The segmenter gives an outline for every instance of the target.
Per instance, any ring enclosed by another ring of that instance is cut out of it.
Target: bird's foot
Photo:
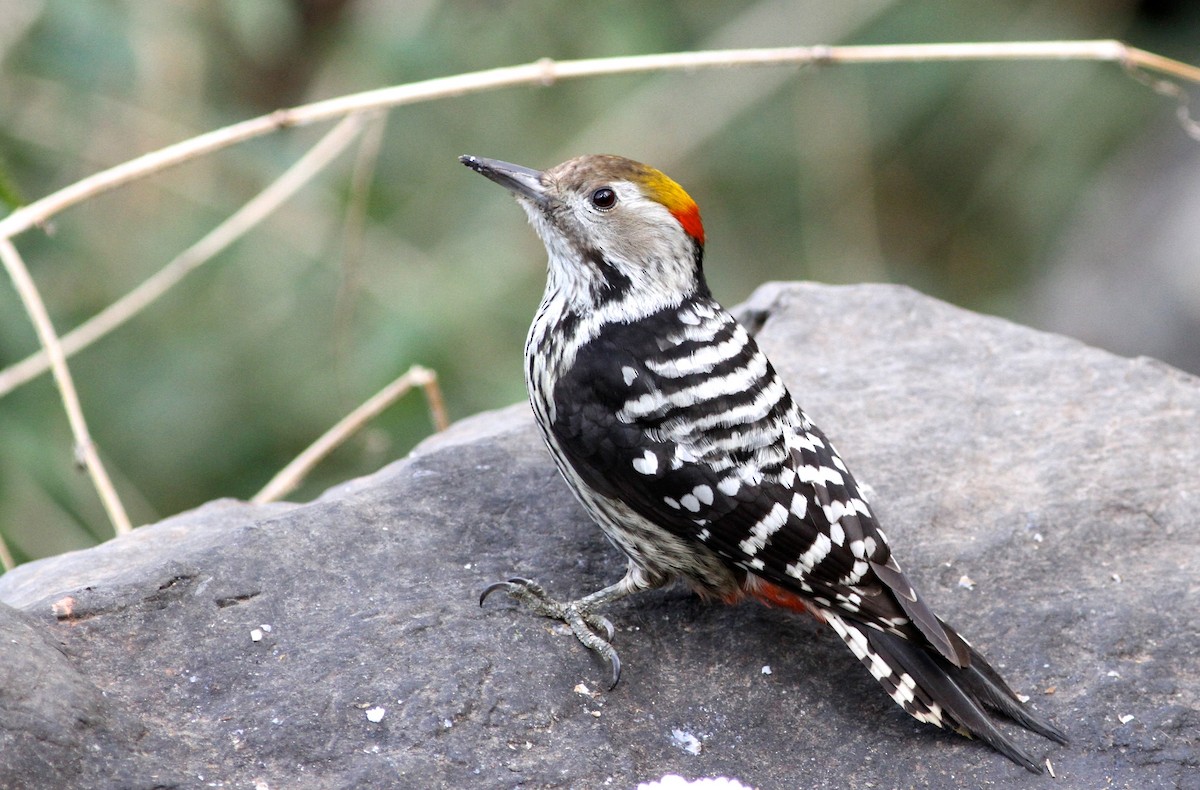
[[[617,653],[610,643],[616,632],[611,622],[605,617],[591,610],[586,604],[593,602],[586,599],[567,602],[560,602],[551,598],[542,586],[531,580],[519,577],[489,585],[480,595],[480,606],[494,592],[502,590],[515,600],[538,615],[564,622],[583,645],[596,653],[610,665],[612,670],[612,681],[610,689],[616,686],[620,678],[621,666]]]

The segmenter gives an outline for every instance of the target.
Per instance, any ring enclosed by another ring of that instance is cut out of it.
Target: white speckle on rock
[[[386,711],[384,707],[376,706],[366,710],[365,715],[369,722],[378,723],[384,718]]]
[[[260,628],[255,628],[250,631],[250,637],[253,642],[258,642],[262,640],[263,636],[263,632]]]
[[[975,586],[975,582],[967,575],[963,574],[958,581],[958,587],[969,590],[973,590]]]
[[[769,665],[764,665],[761,669],[761,674],[766,675],[772,675],[772,670]]]
[[[688,753],[694,755],[699,755],[702,750],[702,744],[700,740],[690,733],[680,729],[673,729],[671,733],[672,742],[675,746]]]

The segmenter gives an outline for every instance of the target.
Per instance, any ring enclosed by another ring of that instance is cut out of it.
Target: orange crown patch
[[[642,177],[642,183],[652,197],[665,206],[681,225],[685,231],[702,246],[705,240],[703,227],[698,206],[686,191],[678,184],[660,171],[647,167]]]

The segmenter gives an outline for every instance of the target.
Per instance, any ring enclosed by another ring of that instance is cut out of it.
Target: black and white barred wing
[[[836,451],[795,405],[778,375],[742,326],[710,300],[696,300],[635,323],[610,325],[580,350],[571,371],[555,385],[552,431],[567,461],[588,487],[633,509],[636,513],[680,538],[701,542],[735,567],[847,617],[901,634],[910,632],[912,620],[939,639],[938,650],[957,663],[963,658],[891,559],[886,540]]]
[[[899,705],[917,719],[977,736],[1031,770],[1040,770],[1037,761],[995,728],[987,709],[1054,740],[1067,742],[1061,731],[1033,716],[987,662],[926,606],[901,571],[854,480],[829,442],[795,405],[767,360],[740,326],[711,301],[698,301],[635,323],[610,325],[580,350],[572,370],[556,384],[551,429],[559,453],[591,492],[618,502],[681,540],[703,543],[741,574],[746,592],[764,600],[789,603],[788,594],[812,604]],[[658,354],[635,356],[632,349],[658,348]]]

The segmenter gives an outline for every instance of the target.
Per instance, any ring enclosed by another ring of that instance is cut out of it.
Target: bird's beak
[[[549,199],[541,180],[542,172],[536,170],[497,160],[465,155],[458,158],[461,163],[507,189],[516,196],[525,198],[540,206],[545,206]]]

